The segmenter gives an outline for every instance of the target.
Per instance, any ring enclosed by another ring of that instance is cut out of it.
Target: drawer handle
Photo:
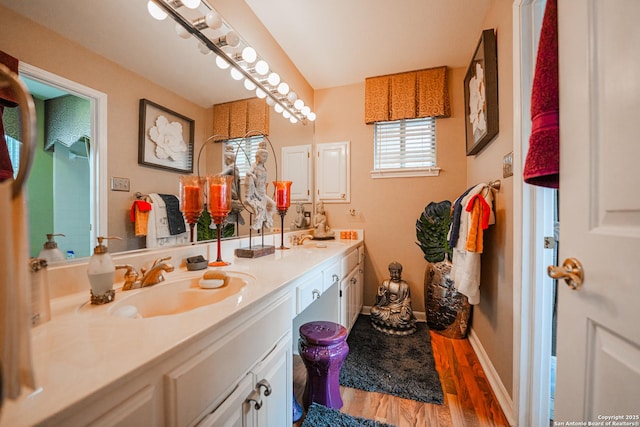
[[[317,289],[313,289],[312,294],[312,299],[318,299],[320,296],[320,291]]]
[[[337,283],[339,280],[339,276],[336,274],[334,274],[332,275],[333,283]]]
[[[265,388],[264,395],[267,396],[271,395],[272,391],[272,388],[270,384],[266,379],[263,379],[257,383],[256,388],[259,392],[262,386],[263,387]]]
[[[254,407],[257,411],[258,410],[262,407],[262,400],[260,399],[260,395],[259,391],[255,390],[253,390],[245,402],[249,404],[250,405],[252,401],[254,403]]]
[[[357,279],[355,278],[351,278],[350,282],[353,284],[356,284],[357,283]]]

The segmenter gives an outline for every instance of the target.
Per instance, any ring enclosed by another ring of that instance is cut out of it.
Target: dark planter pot
[[[425,270],[424,283],[424,289],[426,316],[428,327],[433,331],[448,338],[461,339],[466,337],[472,310],[472,306],[469,303],[467,297],[456,290],[453,281],[450,276],[452,264],[449,260],[433,264],[429,262]]]

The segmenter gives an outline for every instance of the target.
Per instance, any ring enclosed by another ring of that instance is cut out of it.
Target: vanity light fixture
[[[244,80],[243,84],[246,89],[254,92],[258,98],[265,98],[268,105],[292,123],[314,121],[316,116],[291,89],[288,83],[281,81],[280,75],[273,71],[265,60],[259,56],[255,49],[247,44],[217,12],[203,0],[149,0],[147,7],[151,16],[160,21],[170,15],[176,23],[176,32],[179,37],[187,39],[192,36],[199,41],[198,47],[201,53],[206,54],[214,51],[216,65],[222,70],[230,68],[231,77],[238,81]]]

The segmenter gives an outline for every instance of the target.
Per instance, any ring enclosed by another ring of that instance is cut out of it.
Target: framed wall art
[[[485,146],[495,138],[499,131],[498,87],[497,64],[497,50],[496,37],[494,29],[489,29],[483,31],[464,79],[465,116],[466,138],[466,150],[467,156],[474,155],[481,151]]]
[[[194,133],[194,120],[161,106],[146,99],[141,99],[139,107],[139,135],[138,164],[183,173],[193,173]]]

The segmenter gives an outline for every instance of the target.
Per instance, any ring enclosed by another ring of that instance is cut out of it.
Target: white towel
[[[166,206],[163,199],[156,193],[150,193],[149,197],[152,204],[152,208],[149,214],[147,230],[146,243],[146,248],[181,245],[190,243],[190,236],[189,225],[186,226],[187,232],[176,235],[171,235],[169,230]]]
[[[27,212],[23,191],[13,200],[12,195],[12,179],[0,183],[0,223],[4,230],[0,234],[0,293],[0,365],[2,369],[2,384],[3,396],[12,399],[19,397],[23,386],[35,389],[35,383],[31,355],[30,292],[29,260],[27,220]]]

